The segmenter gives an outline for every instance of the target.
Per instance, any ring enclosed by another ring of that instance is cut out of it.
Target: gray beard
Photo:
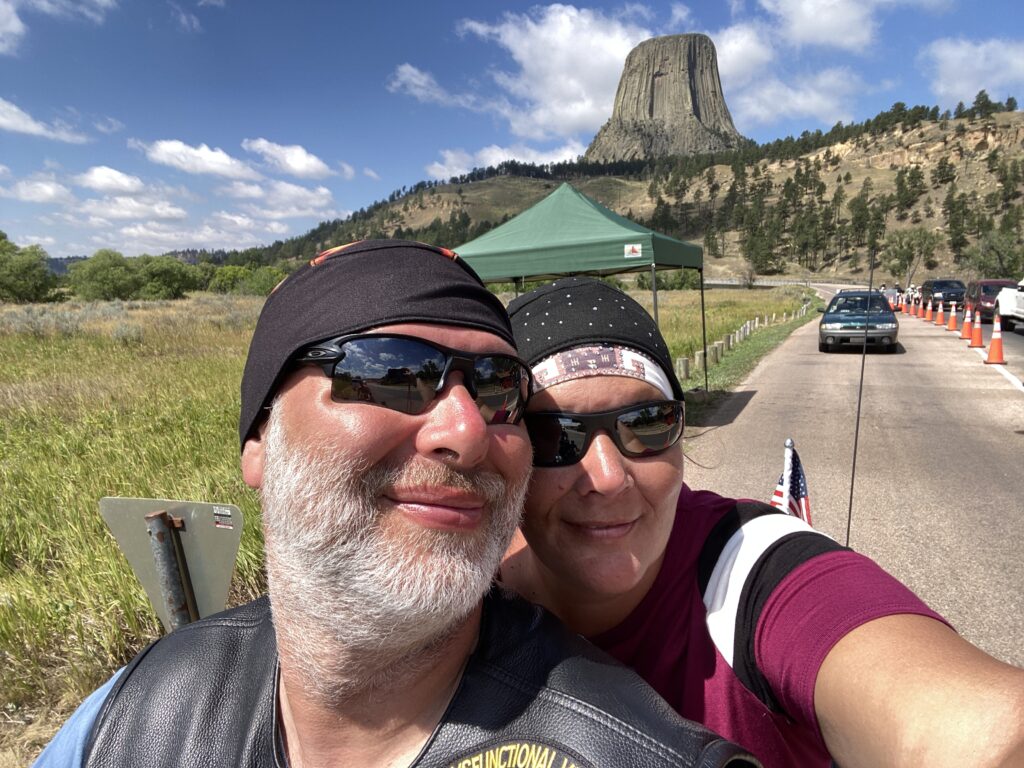
[[[437,461],[421,460],[398,466],[368,465],[353,454],[308,452],[290,443],[278,408],[272,409],[266,434],[266,456],[262,489],[262,506],[269,590],[280,655],[287,674],[299,676],[304,692],[326,705],[341,703],[356,695],[391,685],[429,667],[487,592],[520,518],[529,472],[509,483],[495,472],[463,473]],[[474,491],[486,498],[487,516],[475,532],[450,532],[418,527],[385,512],[378,506],[383,490],[398,485],[447,486]]]

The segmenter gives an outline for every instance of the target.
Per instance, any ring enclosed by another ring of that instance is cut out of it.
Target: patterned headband
[[[624,376],[648,382],[662,392],[666,399],[675,399],[669,378],[660,365],[647,356],[631,348],[615,345],[586,345],[560,351],[538,362],[532,369],[534,378],[533,391],[537,392],[563,382],[593,376]]]

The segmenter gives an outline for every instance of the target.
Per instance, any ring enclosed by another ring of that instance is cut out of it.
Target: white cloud
[[[332,207],[334,202],[330,191],[324,185],[312,189],[282,181],[271,181],[266,185],[265,196],[260,207],[249,205],[249,212],[261,218],[276,220],[286,218],[312,217],[331,218],[334,213]]]
[[[266,162],[281,172],[301,178],[310,178],[314,179],[334,175],[333,171],[318,157],[299,145],[282,145],[271,142],[263,138],[243,140],[242,147],[247,151],[261,155]]]
[[[763,77],[776,55],[770,44],[771,33],[756,23],[740,23],[722,30],[713,36],[718,58],[720,76],[725,90],[741,87],[758,78]]]
[[[345,180],[352,180],[356,174],[354,167],[344,161],[340,161],[339,164],[340,173]]]
[[[433,75],[405,62],[396,69],[387,85],[390,91],[411,96],[419,101],[489,113],[506,120],[514,135],[535,139],[573,136],[580,132],[594,132],[610,116],[616,89],[626,56],[639,42],[652,36],[651,31],[629,21],[628,17],[646,17],[646,6],[626,6],[619,17],[610,17],[599,11],[558,4],[536,7],[523,14],[507,13],[495,24],[466,19],[458,23],[456,32],[496,43],[511,56],[517,67],[511,71],[493,70],[489,75],[498,88],[498,93],[453,92],[438,83]]]
[[[238,231],[267,232],[277,235],[286,233],[289,227],[284,222],[278,221],[261,222],[245,214],[225,211],[217,211],[211,215],[205,224],[216,229],[234,230]]]
[[[21,239],[30,245],[51,246],[55,244],[56,240],[54,237],[46,235],[42,236],[28,235],[21,238]]]
[[[14,54],[22,38],[26,34],[26,29],[18,14],[11,0],[1,0],[0,5],[0,54]]]
[[[74,17],[79,16],[95,23],[101,23],[107,13],[117,7],[119,0],[20,0],[17,5],[24,8],[56,17]]]
[[[852,119],[849,104],[854,96],[865,89],[863,82],[855,74],[844,68],[831,68],[800,79],[793,85],[787,84],[775,78],[769,78],[743,90],[730,102],[735,105],[732,110],[738,124],[752,123],[769,124],[781,118],[811,117],[826,125],[831,125],[840,120],[847,122]]]
[[[142,180],[136,177],[106,166],[94,166],[85,173],[74,177],[75,184],[102,192],[120,192],[133,193],[141,191],[144,186]]]
[[[879,23],[876,17],[879,10],[900,6],[919,7],[928,10],[941,10],[949,6],[951,0],[758,0],[760,6],[774,18],[780,35],[787,42],[795,46],[814,45],[837,48],[855,52],[862,52],[875,42]]]
[[[685,31],[692,22],[692,14],[689,7],[681,3],[671,3],[671,13],[668,25],[669,29],[675,31]]]
[[[932,91],[947,104],[963,101],[969,105],[980,90],[985,89],[994,101],[1002,101],[1008,91],[1024,88],[1024,41],[992,39],[981,41],[945,38],[932,42],[919,54],[918,63],[930,78]]]
[[[73,202],[74,198],[69,189],[52,178],[45,176],[21,179],[9,188],[0,188],[0,196],[11,198],[24,202],[51,204],[68,204]]]
[[[459,176],[469,172],[474,166],[474,156],[464,150],[456,149],[441,149],[442,161],[429,164],[425,169],[429,176],[434,179],[446,180],[454,176]]]
[[[401,93],[411,96],[421,102],[426,103],[435,103],[447,106],[459,106],[471,108],[475,105],[476,101],[473,97],[455,95],[450,93],[440,86],[432,75],[408,63],[404,63],[398,66],[386,85],[387,89],[393,93]]]
[[[18,11],[36,12],[54,17],[67,18],[80,17],[98,24],[103,22],[106,13],[116,7],[118,0],[0,0],[0,54],[14,54],[21,40],[28,31]]]
[[[169,0],[168,4],[171,8],[172,16],[182,31],[189,33],[197,33],[202,31],[200,20],[192,13],[184,10],[177,4]]]
[[[183,209],[166,200],[154,199],[141,199],[125,196],[113,196],[100,199],[90,199],[83,202],[79,208],[80,213],[112,220],[153,218],[158,219],[180,220],[187,218],[187,212]]]
[[[0,130],[27,134],[69,143],[84,143],[88,141],[88,137],[71,129],[59,121],[51,125],[47,125],[33,118],[27,113],[11,102],[0,97]]]
[[[648,6],[643,3],[636,2],[624,4],[615,14],[617,18],[634,19],[640,19],[644,21],[650,21],[654,19],[655,15],[654,11]]]
[[[94,122],[94,127],[103,134],[112,134],[123,130],[124,124],[120,121],[112,117],[107,116],[99,119]]]
[[[493,167],[507,160],[516,160],[540,165],[575,159],[584,153],[586,147],[574,138],[562,146],[548,150],[539,150],[519,144],[508,147],[490,145],[479,150],[472,154],[462,149],[449,149],[441,150],[442,160],[428,165],[425,169],[431,178],[444,180],[467,173],[474,168]]]
[[[506,13],[500,23],[494,24],[470,20],[461,21],[457,31],[495,42],[509,53],[519,68],[513,72],[495,71],[490,74],[503,93],[503,98],[490,100],[485,108],[506,118],[514,135],[535,139],[596,131],[611,114],[614,96],[626,56],[640,42],[652,36],[650,30],[603,14],[599,11],[557,4],[544,7],[539,6],[524,14]]]
[[[364,167],[362,172],[364,176],[365,176],[376,181],[380,181],[380,176],[376,171],[368,167]]]
[[[869,0],[759,0],[760,5],[776,19],[783,37],[790,43],[799,46],[804,44],[831,46],[854,51],[864,50],[873,41],[877,23],[873,17],[874,3]]]
[[[223,226],[241,229],[250,229],[254,228],[256,224],[255,220],[246,215],[237,213],[232,213],[225,211],[216,211],[210,218]]]
[[[226,0],[199,0],[198,7],[209,6],[224,8],[226,4]]]
[[[211,148],[204,143],[197,146],[190,146],[178,140],[160,140],[148,145],[136,140],[131,140],[128,145],[144,150],[148,159],[155,163],[173,167],[191,174],[207,174],[236,179],[256,180],[261,175],[245,163],[229,155],[219,148]]]
[[[10,174],[10,169],[6,165],[0,164],[0,177],[6,176]]]
[[[228,249],[245,248],[268,243],[268,234],[279,235],[287,231],[287,227],[277,222],[262,224],[254,221],[251,228],[238,227],[232,222],[212,217],[197,228],[157,221],[140,222],[122,227],[115,233],[108,233],[101,237],[91,238],[95,244],[110,244],[131,255],[146,252],[164,252],[168,250],[187,248]]]
[[[258,199],[263,197],[265,193],[262,187],[258,184],[236,181],[225,187],[221,187],[217,189],[217,193],[230,197],[241,199]]]

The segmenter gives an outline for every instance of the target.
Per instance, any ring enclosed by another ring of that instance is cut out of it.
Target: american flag
[[[792,440],[787,439],[785,449],[784,470],[779,479],[771,500],[771,505],[784,510],[811,525],[811,514],[808,489],[805,474]]]

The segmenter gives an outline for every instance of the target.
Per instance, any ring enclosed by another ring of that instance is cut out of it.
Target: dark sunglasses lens
[[[516,423],[519,419],[527,396],[528,378],[521,363],[513,358],[499,355],[478,357],[474,365],[474,384],[476,392],[476,401],[487,423],[492,424]]]
[[[587,442],[587,430],[583,423],[570,417],[550,414],[526,414],[525,421],[534,452],[534,466],[541,467],[567,466],[579,462],[583,457]]]
[[[421,414],[433,399],[444,369],[446,360],[444,353],[426,344],[410,339],[387,337],[367,337],[345,342],[342,346],[343,355],[335,365],[332,376],[332,397],[335,401],[371,403],[409,414]]]
[[[662,403],[645,406],[619,414],[616,419],[616,429],[619,447],[625,455],[637,457],[661,452],[673,445],[678,439],[682,431],[683,423],[681,406],[675,403]]]

